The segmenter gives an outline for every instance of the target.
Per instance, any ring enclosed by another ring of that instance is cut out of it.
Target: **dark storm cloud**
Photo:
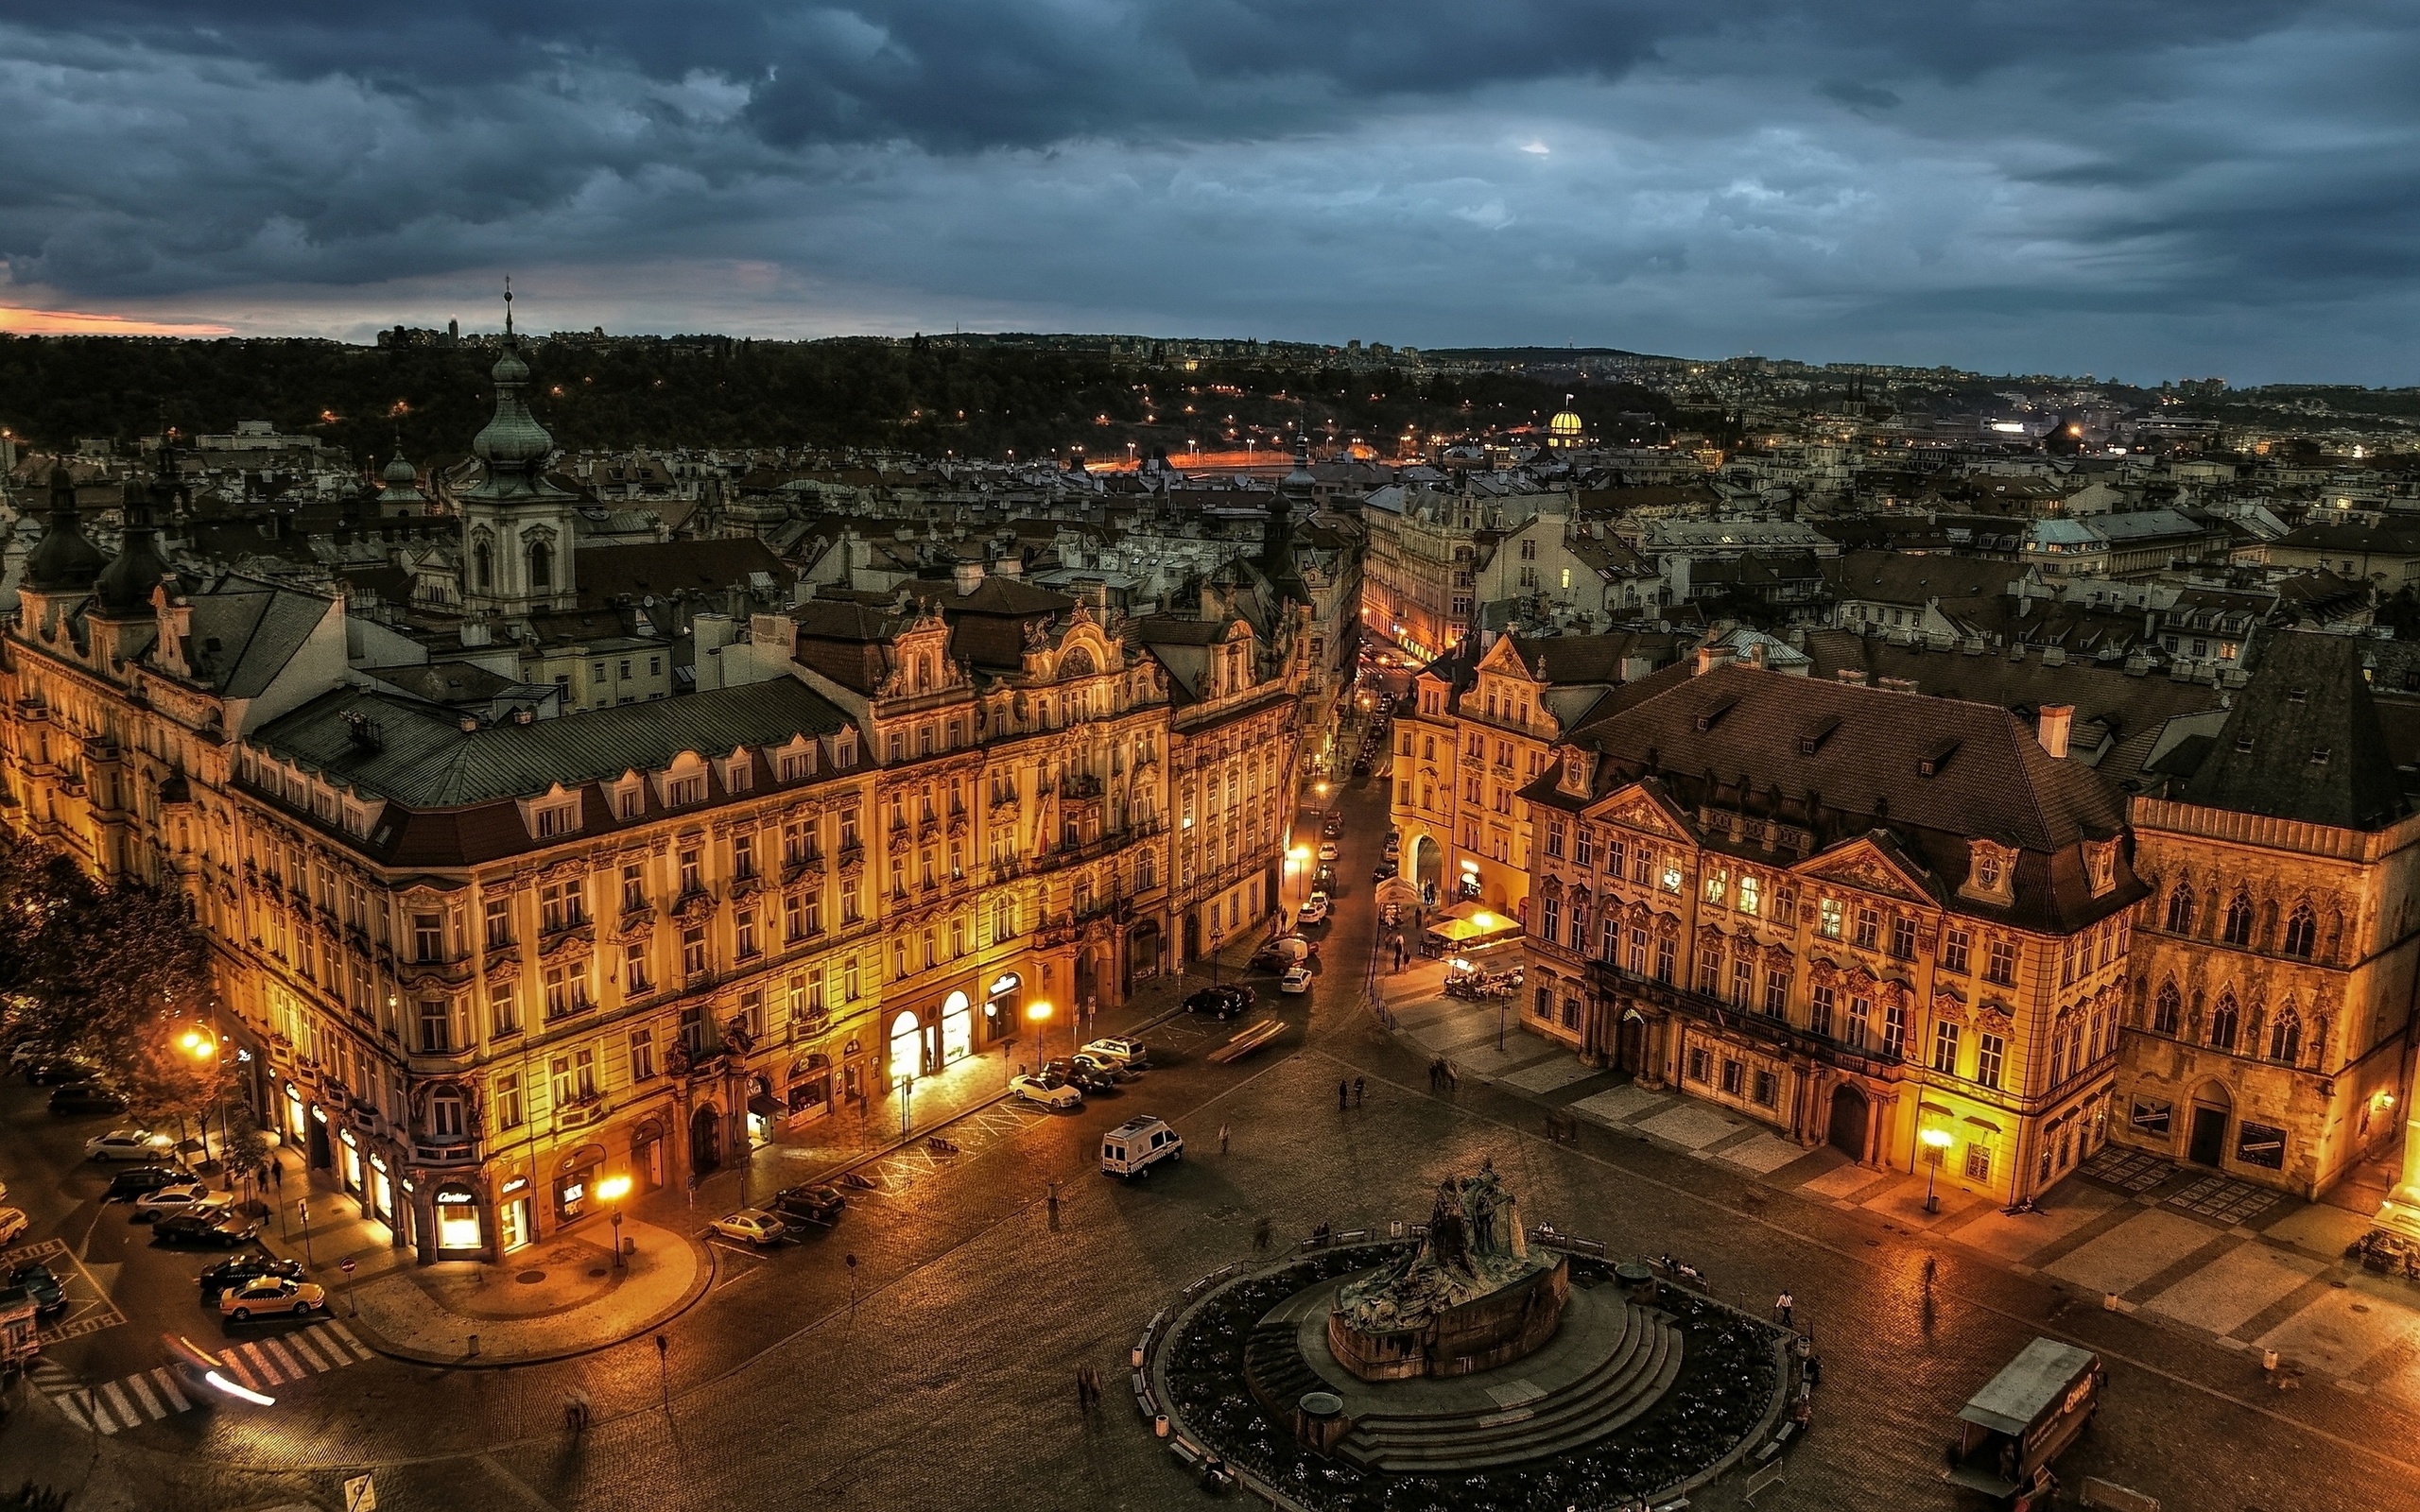
[[[196,312],[240,286],[345,288],[513,264],[579,267],[609,310],[670,308],[636,297],[682,263],[770,269],[734,310],[774,311],[815,283],[830,310],[1023,312],[1041,319],[1424,340],[1548,339],[1993,362],[1985,344],[2014,344],[2008,365],[2086,367],[2222,345],[2302,361],[2332,320],[2359,354],[2413,335],[2416,20],[2409,6],[2253,1],[1835,5],[1614,0],[925,0],[824,7],[721,0],[446,0],[335,7],[239,0],[21,0],[0,16],[0,101],[12,139],[0,163],[0,250],[15,282],[89,300],[176,300]]]

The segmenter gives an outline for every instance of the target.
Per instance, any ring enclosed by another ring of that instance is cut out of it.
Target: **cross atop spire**
[[[512,297],[510,275],[506,275],[505,280],[504,297],[505,306],[505,335],[509,339],[513,334],[512,312],[511,308]]]

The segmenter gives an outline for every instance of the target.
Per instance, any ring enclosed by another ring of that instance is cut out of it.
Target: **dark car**
[[[1182,1004],[1187,1012],[1211,1012],[1222,1020],[1238,1016],[1251,1006],[1257,996],[1249,986],[1233,985],[1204,988],[1188,996]]]
[[[27,1082],[33,1085],[60,1085],[89,1081],[95,1074],[95,1069],[88,1064],[62,1057],[46,1057],[30,1062],[25,1070]]]
[[[1046,1063],[1042,1073],[1045,1078],[1075,1086],[1088,1095],[1115,1091],[1118,1078],[1086,1057],[1054,1057]]]
[[[1371,763],[1365,758],[1355,761],[1351,768],[1351,775],[1355,777],[1366,777],[1370,774]]]
[[[222,1212],[218,1214],[203,1213],[171,1213],[161,1216],[152,1227],[154,1245],[185,1245],[234,1248],[252,1243],[258,1236],[258,1225],[239,1215]]]
[[[1398,876],[1399,867],[1398,862],[1392,859],[1383,859],[1375,867],[1373,873],[1374,881],[1383,882]]]
[[[305,1279],[303,1263],[258,1252],[229,1257],[203,1269],[197,1278],[203,1300],[215,1301],[220,1293],[230,1288],[238,1287],[263,1276],[298,1280]]]
[[[129,1106],[128,1099],[99,1083],[84,1082],[58,1087],[52,1093],[48,1104],[51,1113],[65,1115],[88,1115],[123,1112]]]
[[[139,1197],[179,1181],[192,1179],[191,1174],[172,1166],[152,1164],[130,1167],[114,1174],[102,1197],[103,1202],[125,1201]]]
[[[1323,838],[1340,838],[1342,831],[1341,817],[1332,810],[1322,822],[1322,831]]]
[[[796,1185],[779,1192],[768,1205],[771,1211],[786,1218],[798,1218],[827,1227],[838,1222],[846,1206],[846,1195],[831,1185]]]
[[[9,1284],[25,1289],[34,1303],[38,1314],[55,1313],[64,1308],[67,1301],[63,1288],[57,1276],[46,1266],[35,1261],[16,1265],[9,1274]]]

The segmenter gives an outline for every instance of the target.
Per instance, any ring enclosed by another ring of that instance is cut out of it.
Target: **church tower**
[[[551,436],[531,415],[524,393],[530,374],[514,335],[508,284],[503,352],[491,372],[495,386],[494,415],[472,442],[484,474],[474,488],[457,496],[462,521],[462,574],[466,607],[510,619],[551,609],[571,607],[576,601],[574,512],[578,497],[548,484],[544,473],[554,450]]]

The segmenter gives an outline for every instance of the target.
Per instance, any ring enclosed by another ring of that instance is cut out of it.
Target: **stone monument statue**
[[[1357,1374],[1368,1380],[1466,1373],[1516,1360],[1552,1337],[1569,1287],[1565,1263],[1530,1257],[1514,1196],[1488,1160],[1477,1174],[1441,1182],[1426,1234],[1411,1257],[1341,1287],[1327,1328],[1331,1353]]]

